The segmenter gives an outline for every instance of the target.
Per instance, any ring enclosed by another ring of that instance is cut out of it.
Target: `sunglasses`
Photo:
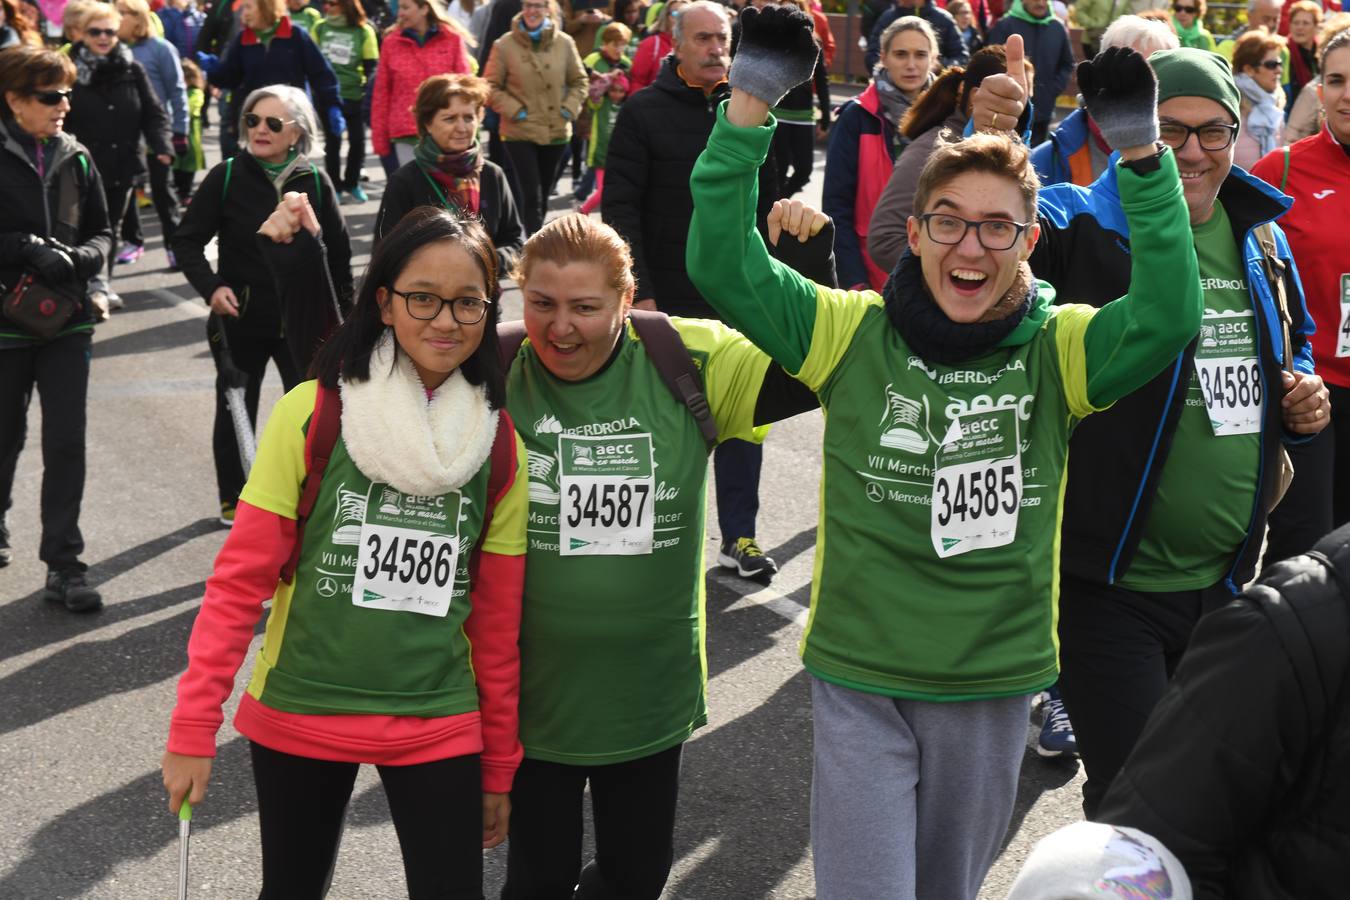
[[[1283,68],[1283,64],[1281,60],[1263,60],[1260,64],[1261,67],[1270,70],[1280,70]]]
[[[1174,12],[1181,14],[1192,14],[1190,15],[1198,14],[1199,10],[1198,6],[1174,5],[1173,8]]]
[[[86,36],[95,38],[106,37],[110,38],[117,36],[117,30],[113,29],[91,28],[85,30]]]
[[[258,127],[260,123],[265,122],[270,131],[277,134],[281,133],[286,125],[293,124],[295,120],[283,120],[279,117],[271,116],[264,118],[256,114],[249,113],[242,118],[247,129],[251,130]]]
[[[31,96],[43,105],[52,106],[57,106],[64,100],[68,100],[72,93],[71,89],[40,91],[34,92]]]

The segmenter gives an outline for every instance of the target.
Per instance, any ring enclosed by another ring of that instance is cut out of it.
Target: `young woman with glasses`
[[[236,523],[219,556],[192,633],[162,769],[171,810],[204,799],[223,711],[267,598],[273,599],[267,631],[233,725],[249,739],[262,843],[262,898],[320,898],[332,873],[347,806],[360,764],[377,766],[402,851],[408,896],[414,900],[482,900],[482,851],[505,840],[510,808],[508,793],[521,753],[517,732],[518,642],[526,529],[526,455],[508,417],[496,336],[497,258],[483,227],[442,210],[424,209],[405,218],[376,248],[350,316],[318,353],[310,380],[289,391],[273,409],[238,509]],[[329,302],[312,273],[323,262],[313,194],[289,193],[258,231],[277,277]],[[307,522],[299,531],[296,520],[311,457],[330,451]],[[332,445],[319,448],[315,434],[326,432]]]
[[[286,190],[307,194],[324,225],[329,248],[328,270],[341,302],[346,303],[352,292],[349,243],[335,188],[323,168],[307,158],[317,131],[313,109],[303,91],[285,84],[256,89],[243,101],[239,127],[246,151],[213,167],[202,182],[175,235],[172,248],[190,284],[209,304],[215,320],[207,333],[222,329],[227,348],[215,337],[210,344],[219,369],[227,361],[247,376],[246,401],[250,418],[255,420],[262,379],[269,360],[275,363],[287,391],[298,383],[322,337],[337,323],[336,312],[329,303],[307,306],[281,304],[256,244],[256,233]],[[224,392],[223,375],[218,386],[213,442],[222,523],[230,525],[245,477]],[[219,257],[214,270],[205,255],[205,247],[213,237],[218,239]],[[221,357],[226,348],[231,359]]]
[[[1203,22],[1207,7],[1206,0],[1175,0],[1172,7],[1173,17],[1172,24],[1181,46],[1207,50],[1214,52],[1217,46],[1212,34],[1205,28]]]

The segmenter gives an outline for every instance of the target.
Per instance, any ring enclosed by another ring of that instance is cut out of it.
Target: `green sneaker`
[[[236,514],[236,504],[229,502],[222,502],[220,506],[221,511],[219,518],[219,522],[226,527],[232,527],[234,523]]]

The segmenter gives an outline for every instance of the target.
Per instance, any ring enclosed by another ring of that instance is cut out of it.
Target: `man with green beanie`
[[[1200,336],[1174,363],[1141,389],[1079,424],[1072,439],[1061,538],[1060,687],[1087,772],[1083,808],[1090,819],[1134,743],[1202,614],[1229,602],[1254,575],[1270,510],[1281,496],[1284,447],[1305,441],[1329,422],[1328,394],[1313,369],[1309,340],[1313,328],[1286,240],[1274,222],[1291,204],[1287,197],[1232,165],[1240,98],[1226,59],[1208,51],[1184,48],[1153,53],[1148,60],[1158,79],[1160,137],[1176,156],[1190,218],[1206,310]],[[1030,261],[1035,276],[1054,285],[1059,295],[1104,305],[1130,287],[1131,241],[1120,203],[1115,165],[1088,188],[1063,183],[1043,189],[1038,212],[1043,234]],[[1288,311],[1287,345],[1278,294]]]

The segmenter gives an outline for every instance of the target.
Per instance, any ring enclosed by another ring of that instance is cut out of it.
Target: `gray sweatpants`
[[[811,809],[811,832],[818,900],[974,900],[996,856],[1012,814],[1026,742],[1030,695],[991,700],[943,703],[900,699],[857,691],[812,678],[814,764]]]

